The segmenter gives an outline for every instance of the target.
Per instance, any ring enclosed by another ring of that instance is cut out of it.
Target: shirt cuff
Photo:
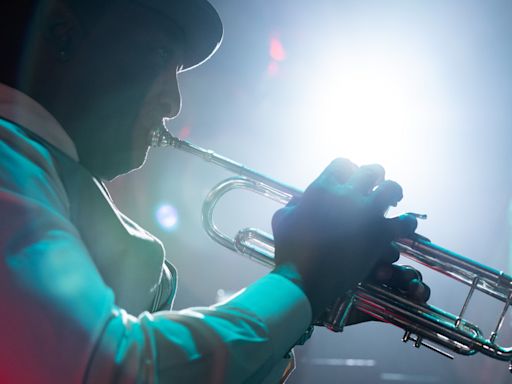
[[[302,336],[312,322],[312,313],[309,301],[301,289],[291,281],[277,274],[269,274],[240,291],[226,302],[217,305],[226,308],[233,307],[246,309],[256,315],[268,328],[274,351],[284,357]]]

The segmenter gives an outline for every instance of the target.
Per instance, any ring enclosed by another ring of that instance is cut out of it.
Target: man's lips
[[[166,115],[154,113],[143,114],[148,117],[144,118],[143,116],[139,121],[141,121],[137,130],[138,135],[137,140],[142,139],[149,143],[149,139],[153,131],[160,128],[165,127],[164,123],[164,119],[169,119],[164,117]],[[163,116],[156,119],[155,116]]]

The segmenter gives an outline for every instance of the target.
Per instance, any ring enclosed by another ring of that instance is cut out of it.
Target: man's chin
[[[120,176],[124,175],[141,168],[144,164],[146,160],[149,147],[142,151],[132,152],[126,155],[120,153],[116,156],[109,156],[108,161],[100,162],[95,162],[89,166],[85,165],[96,177],[106,181],[110,181]]]
[[[143,166],[144,162],[143,163],[135,167],[134,167],[127,169],[119,170],[112,172],[110,172],[104,176],[101,176],[101,179],[107,181],[112,181],[118,177],[128,174],[135,171],[139,169]]]

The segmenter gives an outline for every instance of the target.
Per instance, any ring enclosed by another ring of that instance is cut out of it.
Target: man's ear
[[[83,37],[83,25],[81,25],[80,20],[69,5],[65,0],[56,0],[48,10],[43,23],[44,33],[45,38],[51,47],[53,47],[58,60],[64,62],[69,61],[72,57]]]

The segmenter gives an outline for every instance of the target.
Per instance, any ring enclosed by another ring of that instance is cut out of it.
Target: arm
[[[2,217],[0,224],[0,300],[10,310],[1,320],[0,382],[80,382],[87,378],[91,382],[99,383],[143,381],[182,382],[240,382],[250,380],[259,381],[291,348],[311,321],[309,302],[295,285],[280,276],[269,275],[254,284],[226,303],[210,308],[197,308],[179,312],[162,312],[152,315],[146,313],[137,318],[116,307],[114,293],[104,284],[77,232],[68,218],[66,197],[48,153],[36,143],[30,142],[15,131],[2,129],[0,147],[0,210]]]
[[[54,170],[51,159],[45,149],[14,132],[0,131],[4,142],[0,143],[0,211],[5,219],[0,223],[0,298],[11,311],[2,320],[0,334],[3,344],[0,357],[0,379],[9,382],[78,382],[86,380],[96,383],[155,382],[260,382],[283,357],[302,335],[312,320],[311,304],[317,315],[331,299],[367,276],[369,269],[389,253],[389,242],[394,237],[395,223],[382,219],[382,211],[396,196],[389,184],[374,194],[358,191],[355,195],[340,193],[343,181],[335,178],[331,167],[309,188],[302,202],[295,202],[278,214],[275,221],[278,266],[274,272],[242,291],[229,302],[209,308],[194,308],[179,312],[163,312],[135,317],[115,305],[114,293],[103,282],[77,232],[68,218],[66,195]],[[342,240],[324,231],[344,222],[333,235],[340,235]],[[346,230],[356,230],[363,238],[347,236]],[[357,199],[363,195],[364,205]],[[343,208],[343,201],[351,203]]]

